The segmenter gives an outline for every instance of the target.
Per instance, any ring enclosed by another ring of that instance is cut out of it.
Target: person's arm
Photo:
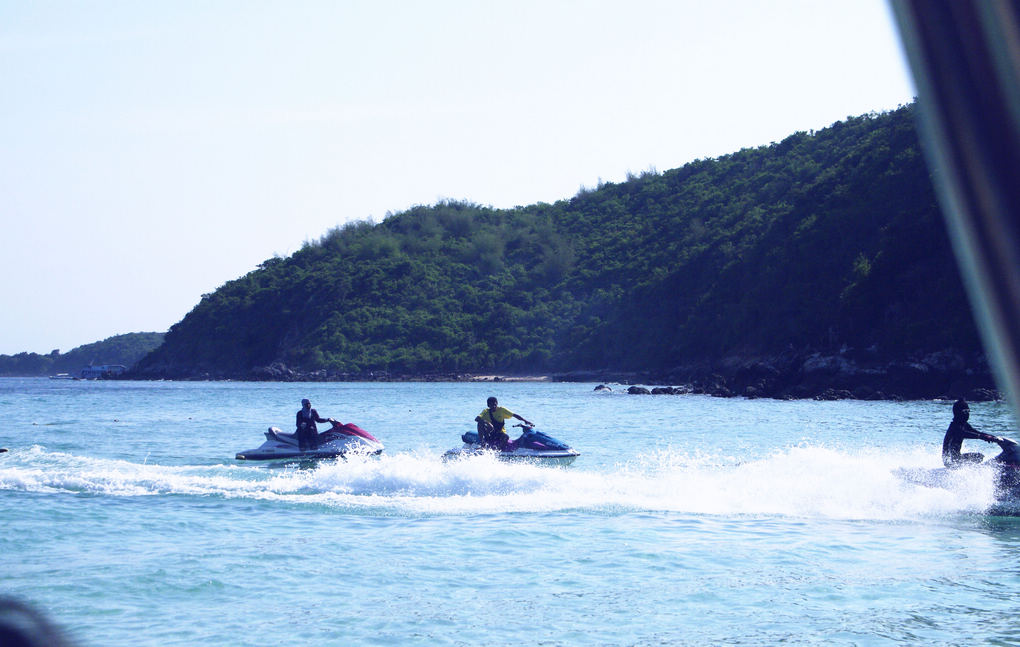
[[[480,435],[485,434],[492,430],[494,426],[492,422],[486,419],[484,415],[485,411],[484,411],[477,416],[476,416],[475,420],[477,424],[477,429]]]
[[[316,410],[313,409],[312,414],[312,416],[316,423],[321,423],[330,422],[330,420],[328,419],[321,418]]]
[[[977,430],[968,423],[963,427],[963,437],[969,439],[982,440],[986,442],[995,443],[999,441],[998,437]]]
[[[514,418],[516,418],[520,420],[530,427],[534,427],[534,424],[517,414],[512,414]]]

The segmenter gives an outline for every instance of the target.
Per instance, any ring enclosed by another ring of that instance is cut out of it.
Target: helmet
[[[963,399],[960,399],[955,402],[953,406],[953,410],[954,418],[958,418],[965,414],[969,414],[969,407],[967,402]]]

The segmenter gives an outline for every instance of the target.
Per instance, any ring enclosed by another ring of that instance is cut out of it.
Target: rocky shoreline
[[[580,381],[616,382],[627,387],[629,393],[642,395],[703,394],[721,397],[834,400],[848,399],[869,400],[967,399],[973,401],[988,401],[1002,399],[984,356],[967,356],[954,351],[943,351],[916,358],[885,361],[843,353],[832,355],[818,353],[794,354],[765,358],[731,358],[727,361],[676,368],[666,375],[644,376],[636,375],[624,380],[593,380],[594,374],[572,374],[566,377]]]
[[[720,397],[835,400],[842,399],[879,400],[954,399],[962,397],[976,402],[1001,399],[985,357],[948,350],[919,357],[885,360],[863,353],[792,352],[772,357],[732,357],[724,360],[698,362],[664,371],[583,370],[543,375],[452,373],[407,374],[378,371],[352,373],[322,370],[302,372],[277,363],[241,374],[230,375],[208,370],[166,371],[156,374],[126,373],[122,379],[223,380],[298,382],[404,381],[433,382],[482,381],[500,382],[531,381],[608,383],[626,387],[629,393],[655,395],[704,394]]]
[[[704,394],[721,397],[834,400],[848,399],[867,400],[966,399],[974,401],[988,401],[1002,399],[989,368],[983,357],[966,358],[959,353],[943,352],[916,358],[892,361],[864,361],[843,355],[826,355],[819,353],[758,359],[737,359],[710,365],[693,366],[673,371],[666,379],[641,380],[627,389],[635,394]],[[641,386],[662,383],[669,386]]]

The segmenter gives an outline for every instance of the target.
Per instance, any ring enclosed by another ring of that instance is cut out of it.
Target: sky
[[[793,132],[817,130],[850,116],[895,109],[915,95],[889,8],[881,0],[627,0],[419,0],[182,0],[140,3],[133,0],[0,1],[0,354],[62,352],[121,333],[168,330],[208,293],[273,257],[289,255],[347,221],[380,220],[413,206],[454,199],[502,208],[568,199],[585,188],[781,140]]]

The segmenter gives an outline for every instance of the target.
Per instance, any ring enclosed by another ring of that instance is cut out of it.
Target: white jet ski
[[[464,433],[461,438],[464,443],[462,447],[451,449],[444,453],[442,460],[446,461],[489,453],[495,453],[498,459],[508,461],[530,461],[543,464],[570,465],[580,454],[565,443],[525,425],[515,425],[523,428],[521,436],[509,442],[504,450],[484,446],[479,440],[477,432],[473,431]]]
[[[382,453],[384,445],[368,432],[351,423],[344,424],[331,420],[332,427],[324,432],[318,434],[318,440],[316,449],[301,450],[295,433],[285,433],[276,427],[271,427],[265,432],[266,440],[260,447],[236,453],[236,460],[314,459],[327,459],[356,454],[370,455]]]

